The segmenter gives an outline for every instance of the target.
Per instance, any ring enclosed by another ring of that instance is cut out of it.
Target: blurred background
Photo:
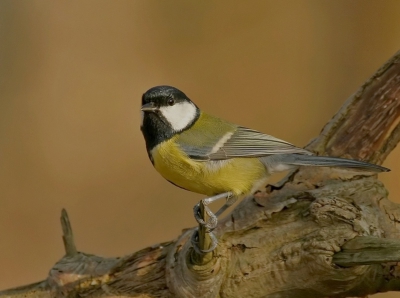
[[[64,254],[59,221],[61,209],[67,208],[74,229],[77,247],[81,251],[109,257],[126,255],[150,245],[177,237],[183,228],[195,226],[191,208],[202,196],[176,188],[158,175],[148,159],[140,129],[140,99],[143,92],[154,85],[167,84],[180,88],[204,110],[236,123],[268,133],[303,147],[318,134],[325,123],[332,117],[351,94],[400,48],[400,0],[358,1],[304,1],[296,0],[274,1],[99,1],[1,0],[0,6],[0,290],[45,279],[51,266]],[[400,201],[398,185],[400,169],[400,149],[396,148],[385,163],[393,172],[380,175],[390,192],[390,199]],[[375,297],[399,297],[392,292]]]

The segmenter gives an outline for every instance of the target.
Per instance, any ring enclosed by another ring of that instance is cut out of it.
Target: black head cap
[[[142,106],[149,103],[153,103],[157,106],[165,106],[171,104],[172,100],[176,103],[184,101],[188,101],[191,102],[189,98],[183,92],[176,88],[171,86],[161,85],[163,86],[159,86],[153,87],[148,90],[143,94],[142,99]]]

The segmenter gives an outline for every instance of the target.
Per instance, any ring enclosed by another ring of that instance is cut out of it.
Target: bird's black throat
[[[170,126],[165,123],[160,117],[160,116],[152,112],[144,114],[143,123],[141,127],[141,130],[144,136],[146,143],[146,148],[149,153],[154,147],[163,142],[173,137],[175,133]]]

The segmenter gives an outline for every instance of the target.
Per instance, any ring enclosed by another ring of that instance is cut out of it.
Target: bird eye
[[[175,100],[173,98],[169,98],[171,99],[168,99],[167,103],[169,106],[173,106],[175,104]]]

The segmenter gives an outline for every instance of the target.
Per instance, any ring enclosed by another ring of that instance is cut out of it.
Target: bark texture
[[[220,244],[210,259],[201,261],[191,247],[190,240],[193,229],[185,230],[176,240],[150,247],[121,258],[104,258],[77,252],[66,213],[62,213],[66,254],[50,271],[46,280],[35,284],[0,292],[0,297],[216,297],[358,297],[379,292],[400,290],[400,206],[388,200],[388,193],[376,175],[352,170],[325,168],[302,168],[286,178],[281,189],[270,189],[243,200],[232,213],[220,222],[215,232]],[[400,137],[400,51],[383,66],[348,100],[315,140],[306,147],[318,154],[359,159],[381,164],[398,142]]]

